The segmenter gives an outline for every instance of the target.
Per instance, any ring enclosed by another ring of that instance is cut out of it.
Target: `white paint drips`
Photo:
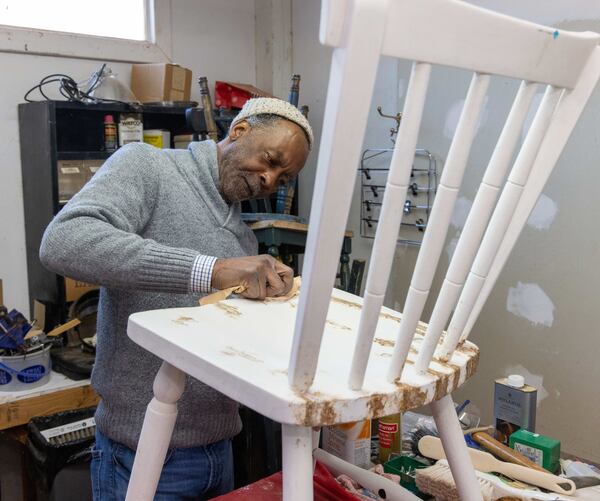
[[[517,365],[515,366],[511,366],[504,369],[504,375],[508,376],[512,374],[517,374],[523,376],[526,384],[530,385],[538,389],[537,398],[537,407],[549,395],[548,391],[543,387],[543,376],[531,373],[528,369],[521,365]]]
[[[528,225],[538,230],[547,230],[553,222],[558,212],[558,205],[550,198],[542,193],[527,222]]]
[[[529,321],[534,325],[542,325],[548,327],[552,326],[554,321],[554,305],[552,301],[546,293],[541,288],[538,284],[518,282],[517,286],[509,288],[507,299],[507,310],[513,314]]]
[[[463,228],[467,218],[473,202],[469,199],[463,196],[462,196],[457,199],[451,219],[450,224],[456,228],[461,229]]]
[[[461,99],[454,102],[454,103],[450,108],[446,116],[443,132],[444,136],[448,139],[452,139],[456,130],[460,117],[463,108],[465,103],[465,99]],[[475,131],[475,136],[482,125],[484,125],[488,117],[488,99],[487,95],[484,100],[479,118]]]

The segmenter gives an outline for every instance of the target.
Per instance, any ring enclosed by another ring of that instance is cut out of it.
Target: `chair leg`
[[[468,453],[467,447],[454,406],[451,395],[446,395],[441,399],[431,403],[432,412],[452,474],[462,501],[483,501],[479,483],[476,477],[474,468]]]
[[[313,501],[313,460],[312,456],[313,446],[313,432],[311,427],[306,427],[282,424],[282,431],[283,501]]]
[[[177,402],[183,393],[185,385],[185,373],[164,361],[155,378],[153,386],[154,397],[147,407],[126,496],[126,501],[152,501],[158,484],[177,416]]]
[[[319,446],[322,428],[320,427],[316,427],[312,429],[312,451],[315,451]],[[316,467],[316,459],[313,454],[313,461],[312,465],[313,467],[313,473]]]

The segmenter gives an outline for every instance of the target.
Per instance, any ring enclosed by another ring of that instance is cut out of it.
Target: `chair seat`
[[[313,386],[306,392],[296,391],[289,386],[287,372],[299,297],[284,302],[272,301],[256,301],[238,298],[200,307],[166,309],[136,313],[129,317],[128,334],[134,342],[183,371],[235,400],[280,423],[308,426],[319,426],[379,417],[422,406],[449,393],[461,385],[475,372],[480,351],[473,343],[467,342],[457,349],[448,363],[434,360],[427,374],[419,375],[413,366],[426,324],[419,324],[401,379],[389,384],[385,378],[402,314],[386,308],[382,310],[362,391],[351,391],[346,384],[362,306],[362,298],[334,288],[331,299],[321,350],[321,356]]]

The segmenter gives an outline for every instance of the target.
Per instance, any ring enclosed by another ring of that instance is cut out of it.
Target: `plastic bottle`
[[[115,123],[112,115],[106,115],[104,118],[104,146],[106,151],[111,152],[117,150],[117,127]]]
[[[563,463],[564,470],[566,475],[570,477],[573,476],[594,476],[600,479],[600,470],[594,466],[589,464],[578,461],[565,460]]]

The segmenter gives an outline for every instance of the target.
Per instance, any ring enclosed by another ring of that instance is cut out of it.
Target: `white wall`
[[[598,294],[600,286],[600,269],[597,265],[600,248],[600,234],[596,215],[600,210],[597,188],[600,184],[600,137],[598,123],[600,112],[600,89],[596,89],[544,192],[542,203],[535,211],[483,311],[471,337],[482,351],[478,374],[455,395],[456,401],[470,398],[486,423],[492,421],[493,380],[512,372],[520,373],[539,388],[538,431],[560,439],[564,450],[595,461],[600,460],[600,435],[595,431],[600,410],[600,366],[596,359],[600,348]],[[311,105],[310,119],[319,138],[328,76],[330,50],[318,45],[319,1],[297,1],[293,2],[293,70],[302,74],[301,101]],[[465,96],[470,76],[464,72],[437,67],[433,72],[418,146],[429,149],[441,159],[446,157],[462,100]],[[600,31],[600,4],[583,0],[548,0],[542,3],[535,0],[473,0],[478,5],[536,22],[553,25],[565,29]],[[459,199],[463,207],[468,208],[516,91],[516,83],[503,79],[494,79],[489,92],[481,127],[474,144]],[[410,67],[408,63],[384,60],[380,66],[372,112],[379,103],[391,113],[402,108],[403,94],[398,91],[408,79]],[[399,245],[386,298],[386,305],[402,309],[418,249]],[[303,216],[308,215],[316,160],[316,150],[311,156],[300,180],[300,207]],[[389,124],[372,114],[364,146],[387,145]],[[371,250],[372,241],[355,237],[353,257],[367,258]],[[357,189],[347,227],[359,233],[359,200]],[[449,252],[444,252],[434,284],[436,293],[448,264]],[[458,223],[450,231],[446,244],[448,251],[462,224]],[[427,320],[432,310],[429,303],[422,319]]]
[[[5,303],[27,314],[29,310],[28,301],[23,206],[17,109],[17,104],[22,102],[25,92],[47,74],[60,72],[70,75],[77,80],[84,79],[99,67],[100,62],[96,61],[18,54],[0,53],[0,67],[3,71],[0,98],[0,133],[2,152],[0,163],[0,220],[4,229],[0,234],[0,277],[3,281]],[[171,24],[173,61],[193,70],[192,99],[199,99],[197,76],[208,76],[211,89],[215,79],[253,83],[255,79],[254,18],[254,1],[238,2],[234,0],[171,0]],[[130,82],[130,64],[108,63],[124,82]]]

